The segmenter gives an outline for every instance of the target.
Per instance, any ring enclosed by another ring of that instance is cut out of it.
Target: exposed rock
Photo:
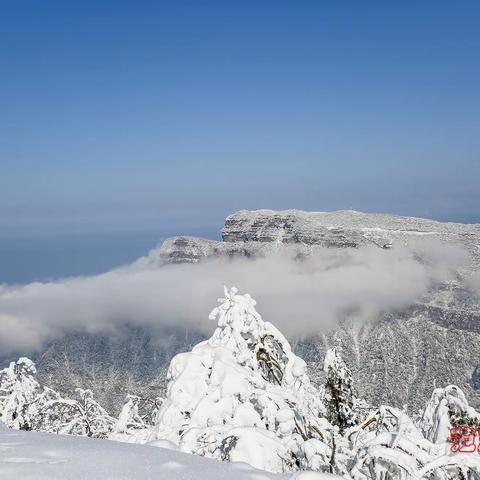
[[[460,245],[471,254],[473,262],[472,267],[478,267],[480,263],[480,225],[474,224],[444,223],[426,219],[379,214],[369,214],[353,211],[323,212],[307,212],[292,210],[279,212],[268,210],[240,211],[227,217],[222,233],[223,241],[208,240],[196,237],[173,237],[166,240],[159,249],[152,250],[141,262],[152,264],[194,262],[213,256],[258,256],[280,248],[285,245],[295,248],[300,255],[308,255],[318,247],[355,248],[364,245],[375,245],[381,248],[388,245],[407,244],[414,241],[419,242],[435,239],[445,243]]]

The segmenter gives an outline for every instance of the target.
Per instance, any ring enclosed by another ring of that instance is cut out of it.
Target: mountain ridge
[[[336,329],[296,342],[298,353],[306,358],[315,376],[327,349],[338,344],[347,353],[346,360],[360,391],[372,403],[399,406],[407,405],[411,412],[424,402],[434,387],[456,383],[464,390],[472,405],[480,406],[480,320],[479,295],[470,288],[466,279],[480,269],[480,224],[445,223],[427,219],[350,211],[316,212],[259,210],[253,211],[243,210],[229,215],[222,230],[222,240],[210,240],[197,237],[178,236],[166,239],[161,246],[135,262],[132,268],[159,268],[169,264],[195,263],[217,258],[255,258],[264,256],[283,248],[293,249],[298,259],[310,255],[321,248],[354,249],[365,246],[383,248],[384,244],[402,245],[419,244],[421,252],[429,249],[432,239],[446,245],[454,246],[468,253],[469,260],[457,273],[457,278],[433,289],[420,301],[402,310],[384,312],[372,322],[360,327],[345,320]],[[157,371],[175,353],[189,349],[183,331],[171,333],[174,347],[162,352],[148,346],[130,356],[127,342],[116,343],[106,337],[101,342],[88,335],[60,340],[37,360],[40,374],[48,372],[48,381],[55,387],[55,378],[68,390],[68,384],[86,381],[105,405],[116,406],[107,382],[113,375],[116,379],[115,395],[125,379],[131,389],[145,390],[141,382],[153,382],[159,388],[164,382],[158,378]],[[75,382],[58,372],[56,357],[67,356],[70,370],[79,361],[73,358],[79,348],[90,353],[82,357],[82,368],[75,368]],[[136,371],[128,359],[118,366],[108,365],[109,358],[131,359],[157,372]],[[92,378],[81,378],[82,370],[89,371],[88,364],[95,373]],[[148,332],[140,332],[143,344],[148,345]]]

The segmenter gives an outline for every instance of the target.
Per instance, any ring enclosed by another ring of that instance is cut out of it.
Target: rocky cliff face
[[[444,223],[426,219],[378,214],[369,214],[353,211],[323,212],[306,212],[294,210],[282,211],[261,210],[257,211],[240,211],[227,217],[222,233],[222,241],[207,240],[195,237],[174,237],[166,240],[160,248],[150,252],[149,256],[141,261],[154,264],[188,262],[197,262],[204,258],[214,256],[258,256],[287,245],[297,249],[300,254],[308,254],[320,247],[354,248],[364,245],[375,245],[381,248],[389,244],[393,244],[426,241],[434,239],[451,244],[458,244],[467,250],[472,258],[471,268],[478,267],[480,260],[480,225],[474,224]]]
[[[428,248],[432,238],[445,244],[457,245],[468,253],[469,260],[453,282],[438,286],[421,301],[401,311],[384,312],[373,322],[361,325],[349,324],[348,319],[335,330],[296,343],[297,353],[310,361],[313,376],[320,377],[324,354],[329,347],[340,344],[361,393],[373,404],[385,403],[401,407],[405,405],[414,412],[428,399],[433,388],[453,383],[464,389],[473,405],[480,406],[480,299],[463,281],[471,273],[480,270],[480,226],[438,222],[425,219],[348,211],[333,212],[261,211],[241,211],[229,216],[222,231],[222,242],[192,237],[176,237],[168,239],[161,246],[136,262],[136,266],[156,268],[166,264],[195,263],[213,257],[257,257],[288,246],[300,257],[314,253],[316,249],[325,247],[350,249],[366,245],[373,245],[382,248],[412,243]],[[88,386],[96,389],[92,383],[98,382],[100,393],[110,405],[114,405],[118,386],[128,380],[131,391],[147,382],[162,383],[155,378],[161,364],[169,361],[170,353],[162,353],[160,358],[156,349],[132,347],[141,358],[131,362],[128,341],[119,346],[111,339],[104,339],[103,343],[93,338],[82,337],[81,344],[90,354],[81,356],[88,365],[74,367],[78,362],[73,341],[67,339],[56,343],[38,361],[39,371],[49,372],[49,383],[56,387],[54,376],[61,377],[62,373],[52,373],[54,362],[63,357],[78,383],[87,372],[94,372]],[[180,332],[175,338],[175,352],[189,349]],[[57,383],[72,383],[66,373]],[[108,383],[112,378],[120,380],[109,390]],[[147,342],[148,332],[143,332],[139,341]],[[117,355],[121,356],[120,364],[112,366]],[[113,358],[105,358],[105,352],[110,352]]]

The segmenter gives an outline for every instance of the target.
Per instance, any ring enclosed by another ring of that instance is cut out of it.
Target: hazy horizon
[[[182,234],[194,229],[218,229],[227,214],[240,209],[356,210],[420,216],[444,220],[479,222],[480,187],[479,48],[478,24],[480,4],[472,2],[414,2],[407,5],[377,2],[367,5],[352,1],[345,4],[306,2],[300,6],[286,2],[198,3],[66,2],[2,2],[0,92],[2,105],[0,155],[0,234],[15,235],[160,229]]]
[[[46,281],[78,276],[99,274],[132,262],[160,244],[168,237],[185,235],[190,236],[197,236],[209,239],[220,239],[223,221],[217,226],[207,226],[203,228],[194,226],[181,228],[177,231],[159,226],[140,229],[116,229],[93,231],[42,232],[25,232],[12,235],[7,232],[0,232],[0,284],[20,284],[38,281]],[[478,223],[476,222],[463,222],[459,223]]]

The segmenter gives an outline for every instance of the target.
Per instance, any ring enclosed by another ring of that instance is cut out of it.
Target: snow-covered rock
[[[450,243],[461,244],[471,252],[477,266],[480,261],[480,253],[478,249],[480,234],[480,224],[445,223],[427,219],[394,215],[365,213],[352,210],[325,212],[311,212],[296,210],[277,211],[269,210],[242,210],[227,216],[222,232],[222,241],[217,241],[185,236],[168,238],[159,249],[152,250],[149,256],[141,261],[146,264],[181,263],[194,263],[208,257],[217,256],[260,256],[277,249],[282,245],[293,246],[299,253],[308,254],[316,247],[355,248],[364,245],[375,245],[379,247],[392,243],[394,248],[399,244],[437,239]]]

